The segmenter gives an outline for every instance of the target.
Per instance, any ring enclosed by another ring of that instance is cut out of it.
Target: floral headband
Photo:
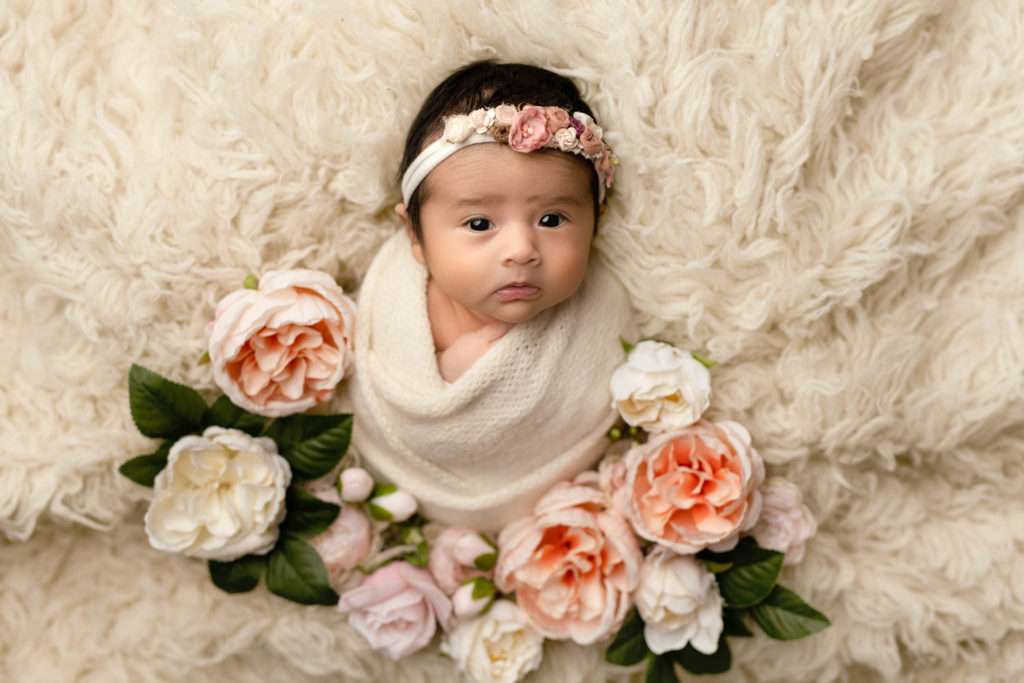
[[[495,142],[508,144],[515,151],[526,153],[545,148],[552,148],[582,156],[593,163],[599,178],[599,203],[604,204],[607,190],[613,185],[614,167],[620,163],[603,139],[603,129],[588,115],[582,112],[570,112],[562,107],[527,105],[518,108],[514,105],[503,104],[495,107],[477,109],[467,114],[461,114],[445,117],[445,127],[443,135],[425,148],[410,165],[404,174],[401,185],[403,201],[408,204],[414,191],[431,170],[456,151],[473,144]]]

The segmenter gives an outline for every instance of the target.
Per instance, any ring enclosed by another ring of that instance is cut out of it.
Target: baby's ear
[[[407,212],[407,206],[403,203],[395,204],[395,211],[398,215],[403,225],[404,230],[409,240],[414,257],[421,264],[425,263],[422,246],[415,236],[410,219]]]

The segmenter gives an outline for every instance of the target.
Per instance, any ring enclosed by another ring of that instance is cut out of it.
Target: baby
[[[425,515],[444,523],[494,531],[526,511],[549,486],[592,465],[607,444],[605,433],[617,417],[607,387],[612,371],[624,358],[617,338],[632,335],[630,305],[624,289],[590,252],[617,162],[574,83],[543,68],[487,60],[463,66],[434,88],[411,125],[400,170],[403,201],[394,207],[403,227],[378,252],[359,291],[356,331],[356,369],[350,383],[355,422],[352,444],[372,471],[417,495]]]

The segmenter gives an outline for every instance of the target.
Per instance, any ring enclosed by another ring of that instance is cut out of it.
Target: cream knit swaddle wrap
[[[625,360],[618,336],[632,337],[632,313],[627,293],[612,273],[592,255],[584,281],[572,297],[509,330],[455,382],[447,385],[438,370],[426,299],[427,269],[414,258],[408,237],[400,230],[381,247],[358,290],[354,375],[347,381],[354,419],[352,444],[369,470],[415,495],[425,516],[442,523],[493,532],[530,510],[534,502],[552,485],[593,465],[608,444],[605,434],[618,417],[611,405],[609,381],[614,369]]]

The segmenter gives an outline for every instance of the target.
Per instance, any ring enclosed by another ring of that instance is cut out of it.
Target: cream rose
[[[695,553],[705,548],[720,552],[734,548],[741,533],[753,527],[761,513],[762,499],[759,489],[765,475],[763,460],[752,446],[749,433],[738,423],[727,421],[715,423],[703,420],[682,430],[654,436],[647,443],[634,446],[626,456],[629,517],[638,535],[683,554]]]
[[[164,551],[220,561],[230,561],[248,554],[263,554],[269,552],[278,538],[278,526],[285,514],[285,492],[291,480],[290,465],[277,452],[276,444],[269,438],[255,438],[239,430],[211,426],[200,436],[190,435],[179,439],[170,449],[167,466],[155,479],[153,500],[145,516],[145,530],[153,547]]]
[[[367,577],[361,585],[343,594],[338,603],[339,610],[349,615],[349,624],[367,640],[372,648],[381,651],[394,661],[425,647],[434,636],[438,622],[447,630],[452,624],[452,604],[434,582],[429,573],[401,560],[385,565]]]
[[[763,504],[759,520],[750,533],[761,547],[785,553],[784,565],[798,564],[803,558],[806,541],[817,532],[817,522],[810,510],[803,502],[801,490],[791,482],[781,477],[772,477],[767,480],[761,488]]]
[[[557,146],[560,151],[570,152],[576,147],[577,141],[577,135],[575,129],[570,127],[558,130],[554,135],[554,140]]]
[[[637,539],[623,518],[610,508],[611,503],[599,487],[599,475],[589,470],[572,481],[557,484],[535,504],[533,515],[507,525],[498,537],[499,553],[495,576],[497,586],[504,593],[515,592],[519,605],[542,634],[555,639],[570,638],[583,646],[607,637],[620,626],[632,603],[631,594],[637,585],[642,556]]]
[[[646,340],[639,342],[628,355],[627,360],[614,371],[610,381],[610,387],[613,398],[612,403],[627,423],[653,433],[683,428],[697,421],[709,406],[711,394],[710,375],[706,367],[687,352],[662,342]]]
[[[331,398],[336,386],[353,365],[353,336],[356,313],[355,305],[329,275],[317,270],[268,271],[260,280],[258,290],[242,289],[231,293],[218,303],[214,321],[210,324],[209,353],[214,380],[234,404],[252,413],[270,417],[279,417],[304,411]]]
[[[515,683],[540,666],[543,654],[543,636],[532,627],[522,610],[514,603],[508,600],[495,601],[489,611],[480,617],[460,624],[442,640],[441,651],[453,658],[460,672],[476,683]]]
[[[636,594],[636,605],[644,623],[644,638],[651,651],[657,654],[683,649],[688,643],[703,654],[712,654],[716,651],[723,626],[722,612],[723,602],[714,576],[694,556],[678,555],[659,546],[647,556],[641,571],[640,584]]]

